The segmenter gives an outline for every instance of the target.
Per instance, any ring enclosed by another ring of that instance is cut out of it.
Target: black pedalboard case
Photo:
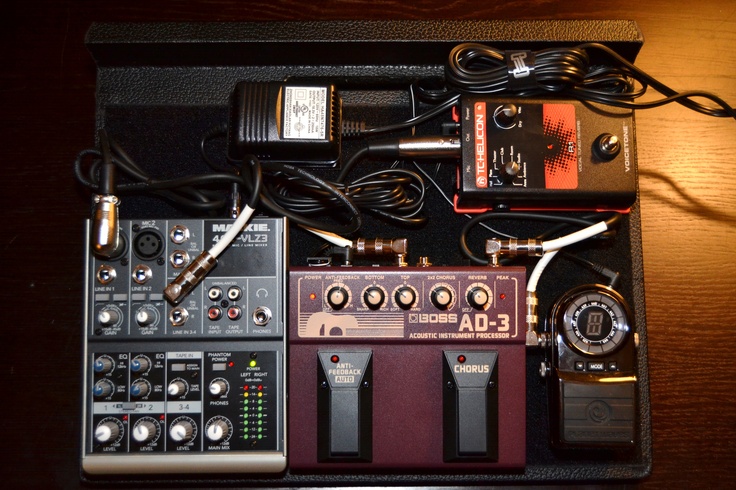
[[[639,204],[636,194],[635,127],[629,115],[626,163],[632,167],[632,200],[613,240],[581,249],[579,254],[620,273],[618,291],[587,317],[588,332],[601,328],[601,312],[626,316],[637,334],[628,373],[636,382],[588,404],[585,390],[574,390],[580,373],[560,381],[562,401],[555,385],[539,374],[547,359],[544,350],[525,348],[525,284],[536,260],[524,259],[497,269],[469,264],[457,244],[467,219],[465,207],[481,207],[486,190],[469,192],[458,212],[449,201],[458,190],[458,166],[455,160],[426,163],[426,225],[401,228],[366,212],[360,237],[406,238],[410,248],[407,268],[381,259],[348,267],[306,267],[323,240],[275,216],[258,217],[232,257],[208,283],[201,305],[188,298],[189,315],[213,318],[223,313],[241,322],[272,323],[250,335],[209,326],[214,338],[168,336],[150,325],[182,320],[157,291],[95,287],[121,264],[107,265],[88,257],[85,320],[106,322],[117,339],[100,338],[100,330],[85,327],[84,413],[80,423],[82,480],[93,486],[252,486],[256,487],[481,485],[636,481],[650,474],[652,461],[646,327]],[[167,178],[208,172],[199,148],[202,135],[231,121],[232,94],[240,82],[284,82],[335,87],[343,119],[360,119],[378,125],[410,119],[414,102],[409,87],[418,80],[441,84],[448,54],[458,43],[473,42],[521,52],[600,41],[633,63],[644,41],[636,23],[625,21],[420,21],[373,22],[92,24],[85,42],[97,66],[97,124],[150,174]],[[205,241],[228,226],[221,216],[190,217],[168,202],[134,194],[121,200],[120,219],[128,235],[130,268],[140,262],[140,230],[146,230],[172,259],[200,251],[177,242],[183,229],[202,229]],[[610,433],[631,442],[618,447],[559,446],[552,433],[586,434],[559,426],[572,423],[571,414],[557,420],[549,405],[581,400],[589,418],[608,417],[603,408],[631,396],[636,401],[627,407],[628,433]],[[564,296],[582,286],[602,282],[599,276],[573,261],[557,256],[538,286],[540,329],[551,310],[580,311],[594,300]],[[325,162],[309,170],[328,180],[340,172],[333,164],[337,150],[349,156],[358,146],[346,138],[339,147],[328,141]],[[523,220],[491,222],[500,232],[531,238],[550,225]],[[142,327],[125,339],[117,310],[129,307]],[[622,369],[614,359],[576,364],[583,372]],[[228,142],[213,138],[207,149],[224,163]],[[479,252],[490,233],[475,228],[467,244]],[[358,177],[387,164],[365,161],[351,171]],[[555,212],[576,215],[590,212],[572,209],[566,200]],[[427,299],[428,309],[408,301],[406,294]],[[439,131],[439,123],[430,121],[421,131]],[[152,273],[170,266],[151,260]],[[480,392],[472,387],[474,376],[482,380]],[[267,249],[267,260],[251,256]],[[313,307],[315,297],[330,308]],[[575,326],[560,335],[577,336]]]

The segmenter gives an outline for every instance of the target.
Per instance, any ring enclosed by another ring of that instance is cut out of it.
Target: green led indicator
[[[258,438],[259,440],[263,438],[264,437],[260,434],[259,433]]]
[[[257,363],[256,364],[256,360],[252,360],[249,362],[249,366],[252,367],[256,367]]]

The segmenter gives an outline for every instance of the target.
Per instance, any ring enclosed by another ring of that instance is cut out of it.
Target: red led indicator
[[[165,415],[160,415],[160,417],[159,417],[161,421],[164,421],[165,419]]]
[[[552,144],[548,144],[547,146],[548,150],[552,150],[554,149],[554,145]]]
[[[249,389],[249,385],[244,385],[243,388],[244,391],[248,391]]]
[[[128,416],[126,415],[125,415],[122,417],[123,421],[127,421],[128,420]]]
[[[258,385],[258,391],[262,391],[263,389],[263,385]]]
[[[506,296],[505,293],[501,293],[499,296],[500,299],[503,300],[507,297]]]
[[[318,296],[314,293],[310,293],[309,298],[311,300],[315,300],[317,297]]]
[[[466,362],[466,357],[463,355],[459,355],[457,359],[460,364],[461,362],[461,364]]]
[[[331,362],[336,363],[338,363],[340,359],[339,356],[335,355],[332,355],[331,358]]]
[[[231,360],[228,364],[228,366],[232,368],[234,366],[234,362],[232,361]]]

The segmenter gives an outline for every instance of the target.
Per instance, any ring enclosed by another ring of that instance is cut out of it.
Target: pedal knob
[[[366,306],[372,310],[378,310],[385,301],[385,295],[383,290],[379,287],[375,286],[371,286],[366,289],[363,294],[363,298]]]
[[[416,300],[416,294],[413,288],[406,286],[402,286],[397,289],[394,296],[397,306],[405,310],[409,309],[415,304]]]
[[[430,299],[433,305],[437,308],[441,310],[447,310],[452,303],[453,299],[453,293],[448,287],[444,286],[436,286],[432,291],[430,295]]]
[[[515,161],[511,160],[502,165],[499,170],[499,175],[501,179],[504,184],[509,184],[513,183],[514,179],[518,176],[521,170],[521,166]]]
[[[339,310],[346,306],[349,300],[349,294],[346,288],[339,286],[333,286],[328,292],[327,297],[327,301],[331,308],[335,310]]]
[[[518,107],[513,104],[504,104],[496,108],[493,115],[493,119],[497,126],[502,129],[510,129],[515,125],[518,114]]]
[[[475,309],[482,310],[488,305],[490,298],[488,292],[485,288],[481,287],[472,287],[468,292],[467,296],[467,300],[470,306]]]

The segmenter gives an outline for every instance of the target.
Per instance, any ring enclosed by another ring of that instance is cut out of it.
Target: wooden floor
[[[84,46],[84,34],[92,21],[245,21],[347,19],[634,19],[646,39],[636,65],[675,88],[712,91],[736,106],[736,1],[650,0],[490,2],[458,0],[408,2],[400,0],[304,2],[292,1],[135,1],[117,2],[65,1],[14,2],[3,8],[0,83],[0,197],[3,231],[0,235],[0,300],[5,350],[1,367],[4,390],[2,413],[4,473],[11,475],[11,485],[32,488],[73,488],[79,486],[77,440],[79,350],[82,219],[87,216],[87,195],[74,184],[70,166],[77,151],[92,144],[95,127],[95,66]],[[736,120],[709,118],[675,105],[636,113],[650,368],[654,466],[652,476],[640,485],[646,488],[727,488],[736,476]]]

